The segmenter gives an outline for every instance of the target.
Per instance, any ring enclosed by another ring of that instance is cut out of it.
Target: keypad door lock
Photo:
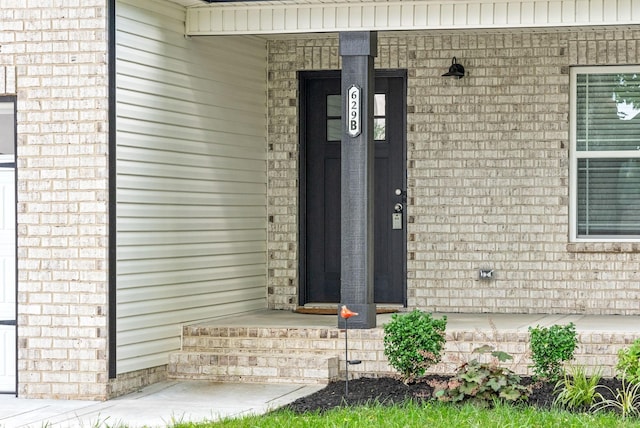
[[[392,229],[395,230],[401,230],[403,221],[402,217],[403,205],[400,203],[396,203],[394,206],[394,211],[392,214]]]

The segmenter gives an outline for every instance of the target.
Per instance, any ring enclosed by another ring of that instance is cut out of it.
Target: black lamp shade
[[[456,57],[453,57],[452,61],[452,65],[449,67],[449,71],[441,76],[445,77],[452,76],[459,78],[458,79],[462,78],[465,74],[465,72],[464,67],[460,64],[457,63],[457,61]]]

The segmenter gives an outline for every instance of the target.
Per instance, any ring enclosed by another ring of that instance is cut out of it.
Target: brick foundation
[[[345,377],[345,343],[344,330],[327,327],[247,327],[225,326],[223,319],[212,325],[187,326],[183,330],[183,349],[171,355],[169,378],[229,382],[286,382],[323,383]],[[441,362],[428,369],[429,374],[453,374],[460,365],[473,359],[488,361],[493,357],[473,351],[488,344],[495,350],[509,353],[514,359],[498,363],[522,375],[531,375],[530,334],[525,327],[509,329],[503,326],[495,327],[489,315],[489,328],[481,327],[469,330],[461,325],[446,327],[446,341]],[[611,330],[610,325],[594,328],[578,329],[577,336],[578,346],[571,364],[582,366],[588,373],[600,372],[604,377],[614,377],[618,350],[631,344],[635,336],[624,331],[630,325],[627,321],[619,331]],[[397,375],[384,354],[384,327],[371,329],[349,329],[349,360],[361,360],[361,364],[349,366],[350,377],[381,377]],[[277,320],[280,316],[276,310],[272,316]],[[324,359],[331,359],[328,370]]]

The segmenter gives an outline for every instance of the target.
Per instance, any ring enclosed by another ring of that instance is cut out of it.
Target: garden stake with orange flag
[[[340,312],[340,316],[345,320],[345,370],[346,374],[345,379],[345,396],[349,395],[348,394],[348,384],[349,380],[348,369],[349,365],[354,365],[362,363],[360,360],[348,360],[348,319],[359,314],[350,310],[346,305],[342,305]]]

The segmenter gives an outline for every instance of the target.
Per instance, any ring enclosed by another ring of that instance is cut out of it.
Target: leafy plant
[[[554,325],[550,327],[542,327],[538,326],[529,328],[533,365],[533,372],[536,377],[553,381],[557,381],[562,375],[563,363],[572,359],[577,345],[577,336],[574,323],[570,323],[567,325]]]
[[[474,336],[478,338],[477,342],[486,344],[474,350],[474,352],[479,352],[484,349],[489,349],[487,346],[492,350],[501,348],[504,344],[504,335],[501,334],[492,318],[488,316],[487,321],[489,325],[489,330],[482,328],[474,328]],[[458,341],[454,341],[450,343],[452,349],[447,352],[447,363],[451,365],[447,368],[451,371],[455,371],[461,365],[465,363],[469,360],[468,349],[464,348],[463,342]],[[529,356],[524,353],[520,353],[516,355],[510,355],[511,358],[504,359],[501,365],[515,371],[522,366],[524,359]],[[485,356],[500,360],[495,356],[485,353]],[[457,354],[453,349],[457,347]]]
[[[640,416],[640,383],[632,383],[623,378],[622,381],[622,388],[616,388],[615,392],[610,388],[605,386],[606,390],[608,390],[614,398],[601,401],[593,405],[591,409],[595,412],[603,410],[609,410],[618,412],[623,418]]]
[[[640,383],[640,338],[637,338],[629,348],[625,348],[618,351],[618,361],[616,368],[618,376],[636,384]]]
[[[564,372],[563,378],[558,381],[555,386],[556,397],[555,404],[571,410],[584,410],[588,409],[598,400],[602,400],[603,396],[598,391],[599,382],[602,376],[599,370],[588,378],[585,368],[581,366],[573,366]]]
[[[441,319],[434,319],[431,314],[417,310],[404,314],[393,314],[390,322],[384,326],[384,353],[392,367],[399,371],[405,383],[409,382],[424,374],[428,367],[440,361],[445,342],[446,316]]]
[[[489,362],[482,362],[474,359],[460,366],[453,377],[446,384],[434,385],[436,390],[435,395],[439,400],[447,402],[457,402],[468,401],[483,407],[488,407],[497,400],[515,402],[525,399],[531,392],[529,388],[521,385],[521,378],[508,368],[499,366],[499,362],[504,362],[514,357],[504,352],[496,351],[490,346],[484,346],[474,350],[473,353],[490,353],[494,360]]]

